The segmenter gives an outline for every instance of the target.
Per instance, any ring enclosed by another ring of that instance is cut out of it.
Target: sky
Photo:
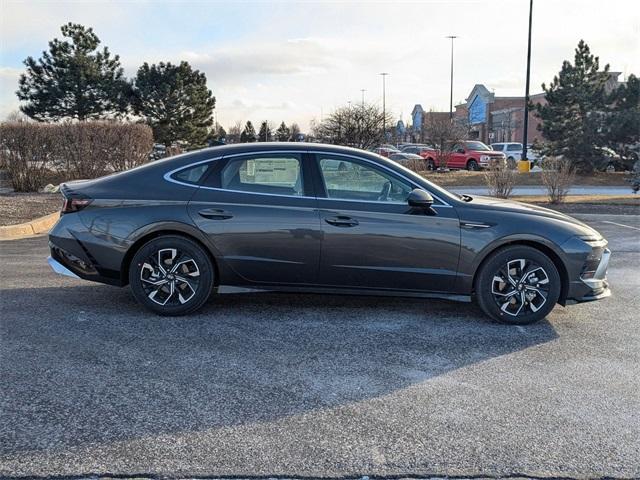
[[[445,36],[455,35],[453,103],[461,103],[478,82],[501,96],[524,95],[528,12],[529,0],[341,1],[310,2],[258,1],[30,1],[0,0],[0,119],[20,106],[14,91],[26,56],[39,57],[51,38],[61,38],[60,26],[68,21],[93,27],[103,44],[119,55],[127,77],[132,77],[143,62],[188,60],[193,67],[205,72],[216,101],[215,117],[226,128],[237,122],[298,122],[304,130],[338,107],[361,101],[363,88],[366,102],[382,102],[382,72],[386,72],[386,107],[397,118],[409,119],[413,106],[419,102],[426,110],[449,111],[450,42]],[[640,75],[640,0],[534,0],[531,72],[531,94],[541,92],[541,82],[550,82],[560,69],[563,60],[570,59],[579,40],[584,39],[603,64],[609,63],[612,71]]]

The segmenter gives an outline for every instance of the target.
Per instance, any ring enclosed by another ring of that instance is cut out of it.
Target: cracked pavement
[[[56,276],[46,265],[46,237],[0,243],[2,285],[0,289],[0,477],[47,476],[298,478],[412,477],[517,478],[631,478],[640,476],[640,351],[639,312],[640,216],[577,215],[606,235],[613,253],[609,276],[615,296],[603,301],[555,309],[546,321],[522,328],[490,323],[475,306],[431,300],[272,294],[225,295],[209,302],[199,314],[184,318],[159,318],[144,311],[134,303],[130,291]]]

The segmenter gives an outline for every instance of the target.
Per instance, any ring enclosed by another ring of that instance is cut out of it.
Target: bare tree
[[[429,115],[427,119],[426,130],[427,137],[435,150],[435,165],[428,165],[432,168],[436,166],[441,170],[445,169],[449,159],[455,148],[457,143],[463,140],[466,136],[466,129],[458,123],[450,121],[451,119],[433,115]]]
[[[243,130],[243,126],[241,121],[237,121],[234,125],[229,128],[228,132],[226,137],[227,143],[236,143],[240,142],[240,137]]]
[[[301,132],[299,125],[296,123],[292,123],[290,127],[289,126],[290,131],[290,135],[289,140],[294,142],[298,140],[298,137]]]
[[[546,187],[550,203],[557,204],[563,202],[575,178],[575,172],[569,160],[561,157],[546,157],[542,163],[542,181]]]
[[[313,133],[317,138],[324,142],[339,145],[345,145],[365,149],[373,148],[383,142],[384,138],[383,127],[385,123],[384,114],[378,106],[373,104],[362,104],[354,106],[341,107],[336,110],[320,123],[315,126]],[[386,124],[393,124],[392,115],[386,114]]]
[[[490,166],[490,167],[484,174],[486,183],[487,183],[491,195],[498,198],[509,198],[514,187],[517,174],[515,170],[511,169],[506,163],[504,164],[499,162]]]

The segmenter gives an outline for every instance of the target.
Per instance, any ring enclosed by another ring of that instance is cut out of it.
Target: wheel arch
[[[129,273],[131,261],[136,252],[145,244],[152,239],[168,235],[173,235],[186,238],[198,244],[205,252],[211,261],[214,269],[214,286],[218,285],[220,281],[220,269],[217,258],[208,242],[199,231],[187,225],[178,223],[171,223],[145,227],[143,232],[139,232],[134,241],[127,250],[122,261],[120,271],[122,286],[129,284]]]
[[[544,242],[532,239],[514,239],[500,244],[493,247],[484,252],[482,257],[474,271],[471,285],[473,294],[475,294],[475,285],[478,274],[491,256],[496,252],[510,246],[527,246],[535,249],[548,256],[556,267],[561,279],[561,291],[558,303],[564,306],[568,295],[570,282],[568,270],[564,262],[558,253],[551,247]]]

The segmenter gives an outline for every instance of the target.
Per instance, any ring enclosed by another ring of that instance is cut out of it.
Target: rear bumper
[[[120,271],[122,262],[127,249],[128,243],[110,236],[102,236],[88,230],[80,220],[78,214],[72,213],[62,216],[58,222],[49,233],[49,240],[50,256],[47,260],[53,271],[59,274],[76,278],[119,286],[124,284]]]
[[[50,256],[46,259],[48,263],[54,272],[60,275],[67,276],[74,278],[79,279],[80,277],[71,271],[62,264]]]

